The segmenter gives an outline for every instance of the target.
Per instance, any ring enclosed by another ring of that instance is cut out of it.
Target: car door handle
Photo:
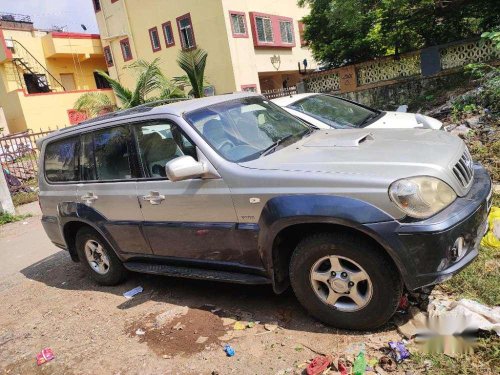
[[[90,192],[88,192],[88,193],[82,196],[81,195],[81,199],[87,203],[87,204],[91,204],[94,201],[98,199],[98,196],[94,195],[94,193]]]
[[[162,201],[165,200],[165,196],[160,194],[156,191],[151,191],[148,195],[142,196],[143,200],[148,201],[153,205],[157,205],[161,204]]]

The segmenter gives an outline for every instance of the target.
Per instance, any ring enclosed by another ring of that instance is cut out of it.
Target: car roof
[[[68,133],[77,133],[99,125],[102,125],[121,118],[132,119],[136,117],[141,117],[146,112],[150,115],[166,114],[167,115],[181,116],[185,113],[212,105],[234,100],[250,97],[263,97],[256,93],[239,93],[225,94],[201,98],[184,100],[175,98],[175,102],[155,106],[155,102],[146,104],[132,108],[118,111],[94,118],[66,128],[55,131],[40,140],[40,143],[52,138]]]
[[[303,93],[301,94],[296,94],[278,98],[272,99],[271,101],[276,104],[282,107],[284,107],[294,103],[297,101],[307,97],[318,95],[320,93]]]

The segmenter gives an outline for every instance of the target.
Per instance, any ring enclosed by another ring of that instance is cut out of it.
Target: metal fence
[[[19,193],[31,193],[36,191],[37,183],[37,176],[39,152],[36,145],[37,140],[49,134],[52,131],[42,131],[37,133],[29,132],[19,133],[2,137],[0,137],[0,160],[2,167],[2,171],[5,175],[9,188],[13,197]]]
[[[268,90],[266,90],[262,91],[262,95],[263,95],[268,99],[272,99],[281,97],[288,96],[295,94],[297,94],[297,90],[296,86],[292,86],[288,88],[287,88]]]

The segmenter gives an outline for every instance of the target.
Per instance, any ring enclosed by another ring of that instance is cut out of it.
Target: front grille
[[[453,172],[456,177],[460,183],[463,187],[467,187],[473,179],[474,172],[473,174],[473,164],[471,156],[468,150],[466,149],[462,156],[453,168]]]

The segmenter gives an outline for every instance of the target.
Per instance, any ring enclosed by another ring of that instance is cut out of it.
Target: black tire
[[[368,330],[377,328],[387,322],[397,309],[402,293],[403,285],[397,270],[388,256],[371,243],[355,236],[338,233],[322,233],[305,238],[298,244],[292,256],[290,264],[290,282],[298,300],[312,316],[325,323],[341,329]],[[362,267],[371,280],[372,292],[370,301],[362,308],[356,311],[341,311],[321,300],[313,288],[311,281],[311,270],[314,264],[323,257],[333,255],[349,258]]]
[[[127,271],[119,259],[102,236],[98,232],[93,229],[88,227],[84,227],[77,232],[76,239],[76,247],[80,261],[92,278],[100,285],[111,286],[121,283],[127,277]],[[85,246],[88,241],[96,241],[102,248],[102,250],[106,255],[109,262],[106,273],[102,274],[99,273],[94,270],[87,259],[85,251]]]

